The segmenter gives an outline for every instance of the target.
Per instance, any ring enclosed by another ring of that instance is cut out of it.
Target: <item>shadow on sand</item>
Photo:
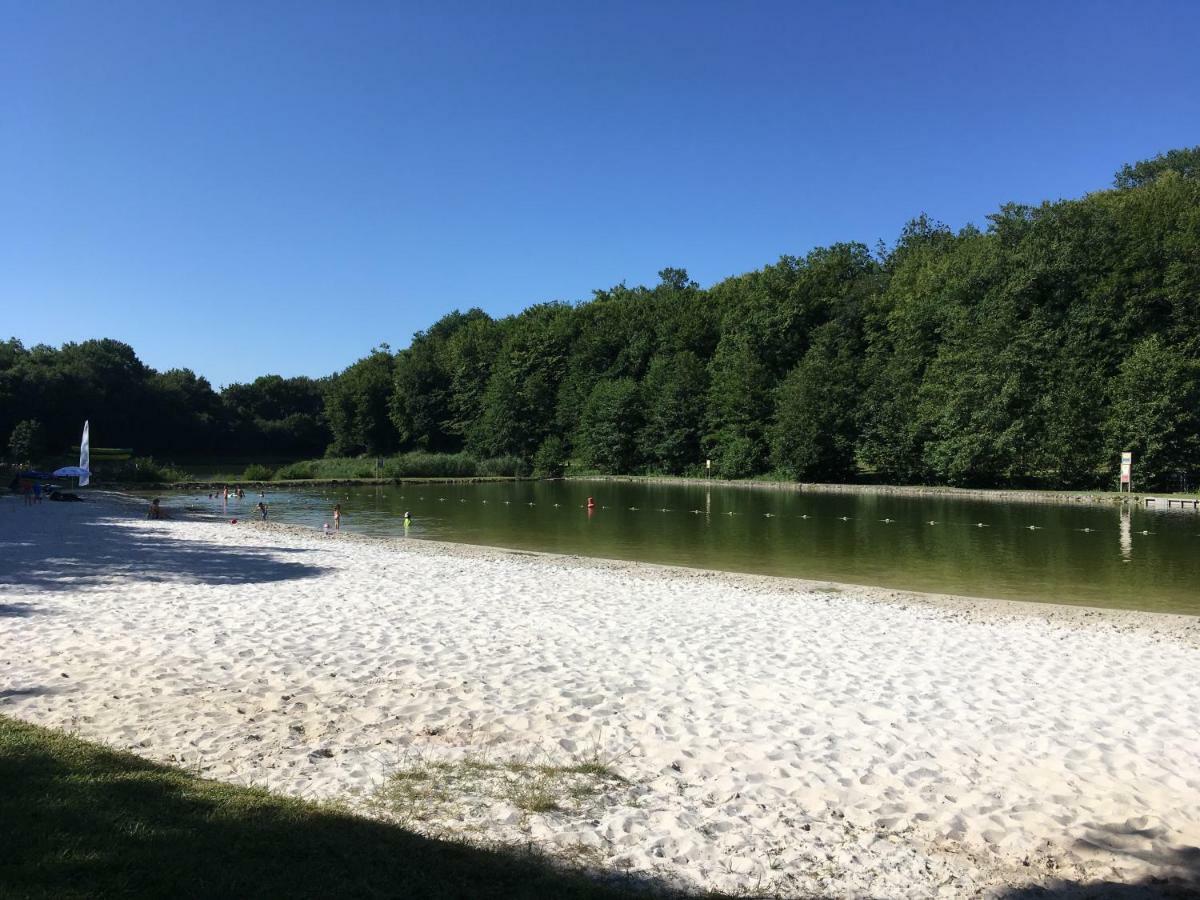
[[[1014,888],[999,895],[1004,900],[1034,900],[1039,897],[1049,900],[1075,900],[1079,898],[1111,898],[1115,900],[1147,900],[1151,898],[1200,898],[1200,847],[1171,845],[1166,842],[1166,830],[1128,821],[1124,824],[1095,825],[1090,828],[1087,837],[1077,843],[1077,848],[1083,852],[1098,851],[1150,864],[1156,873],[1135,882],[1081,882],[1062,880],[1040,885]]]
[[[192,582],[235,585],[274,582],[312,577],[325,572],[324,568],[284,558],[310,552],[303,549],[253,545],[228,545],[182,540],[150,523],[132,523],[127,520],[104,518],[60,524],[46,517],[28,532],[26,540],[6,546],[0,573],[0,590],[9,586],[28,592],[49,592],[87,589],[118,577],[135,582]],[[27,616],[42,610],[25,604],[0,603],[0,616]]]
[[[0,892],[6,896],[67,898],[116,896],[233,898],[302,897],[439,897],[610,898],[671,892],[662,883],[613,873],[604,883],[559,868],[519,848],[490,850],[426,838],[402,828],[260,791],[207,781],[133,756],[0,716],[0,837],[6,850],[0,857]]]

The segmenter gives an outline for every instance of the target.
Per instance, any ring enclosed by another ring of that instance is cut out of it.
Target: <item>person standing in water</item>
[[[341,509],[340,504],[336,504],[333,510],[334,531],[340,531]]]
[[[267,508],[264,502],[260,501],[257,505],[257,508],[261,516],[261,521],[266,521],[267,517]]]

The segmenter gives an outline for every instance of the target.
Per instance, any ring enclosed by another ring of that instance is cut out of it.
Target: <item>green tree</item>
[[[708,374],[705,365],[695,353],[687,350],[653,357],[642,384],[645,423],[638,436],[640,455],[651,469],[669,474],[682,474],[690,469],[697,469],[703,459],[701,447],[705,409],[704,398],[707,391]]]
[[[560,385],[567,367],[574,335],[573,309],[565,304],[549,303],[531,307],[504,325],[505,337],[484,392],[481,416],[468,426],[468,449],[481,457],[513,455],[529,461],[540,444],[555,430],[556,403]]]
[[[389,414],[389,403],[393,388],[394,362],[388,346],[383,344],[336,376],[326,392],[326,413],[333,439],[328,450],[329,455],[338,456],[387,454],[397,449],[398,437]]]
[[[856,402],[859,392],[857,347],[839,338],[843,330],[833,323],[820,328],[803,360],[788,374],[779,389],[774,423],[770,432],[771,458],[777,468],[791,478],[836,481],[851,478],[855,472],[855,450],[857,438]]]
[[[705,451],[716,462],[718,474],[730,478],[747,477],[764,471],[767,455],[764,433],[770,416],[772,383],[770,374],[747,337],[728,333],[722,337],[709,367],[709,388],[707,396],[707,431],[704,441]]]
[[[1115,176],[1114,183],[1118,189],[1138,187],[1151,183],[1166,172],[1176,172],[1186,177],[1200,177],[1200,146],[1188,148],[1173,149],[1152,159],[1124,165]]]
[[[1120,452],[1133,451],[1136,476],[1141,484],[1156,487],[1171,487],[1176,475],[1200,472],[1200,359],[1180,355],[1157,336],[1151,336],[1138,344],[1121,366],[1113,389],[1114,400],[1107,426],[1110,459],[1116,460]]]
[[[632,471],[636,465],[636,435],[641,422],[640,401],[637,382],[627,377],[597,382],[584,407],[575,444],[576,451],[586,466],[597,468],[604,473],[624,473]]]
[[[44,452],[43,431],[41,423],[33,418],[19,422],[12,431],[8,445],[11,458],[17,463],[23,465],[31,465],[37,460],[41,458]]]

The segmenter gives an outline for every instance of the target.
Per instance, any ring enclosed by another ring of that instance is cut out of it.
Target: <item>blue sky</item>
[[[685,267],[703,285],[833,241],[893,241],[906,220],[923,211],[955,227],[983,219],[1002,202],[1066,198],[1106,187],[1120,164],[1200,142],[1200,3],[665,2],[545,3],[65,2],[0,0],[0,332],[30,344],[109,336],[129,342],[154,368],[190,367],[219,385],[267,373],[323,375],[342,368],[383,340],[398,348],[448,310],[479,306],[497,317],[547,299],[578,300],[614,283],[654,283],[663,266]]]

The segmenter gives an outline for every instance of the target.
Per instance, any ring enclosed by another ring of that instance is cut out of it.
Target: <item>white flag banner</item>
[[[80,447],[79,468],[86,473],[80,476],[79,481],[80,486],[88,486],[90,479],[90,452],[89,421],[85,419]]]

